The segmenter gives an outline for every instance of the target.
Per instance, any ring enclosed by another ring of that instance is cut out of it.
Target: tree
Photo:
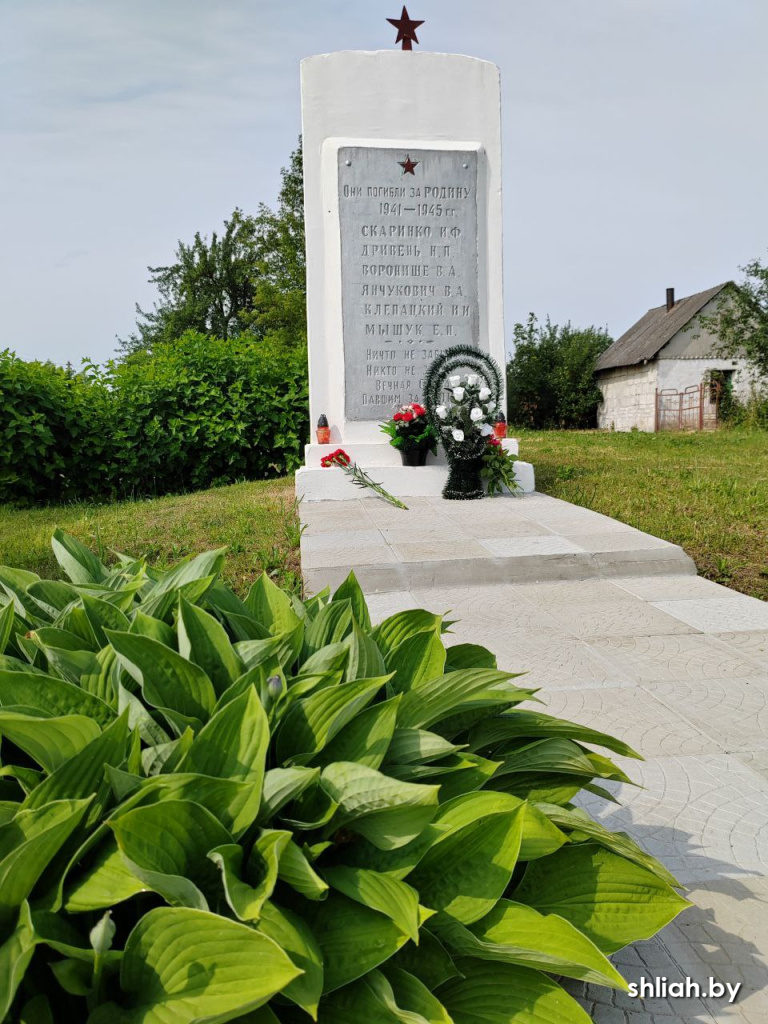
[[[282,180],[276,213],[262,203],[255,219],[259,276],[252,308],[241,315],[241,324],[257,337],[283,345],[306,344],[306,272],[305,249],[303,174],[303,157],[301,143],[292,154],[289,166],[281,169]]]
[[[594,366],[597,358],[613,341],[604,330],[592,326],[585,329],[576,329],[569,323],[561,327],[547,319],[545,324],[540,324],[532,312],[525,324],[517,323],[514,328],[515,351],[507,367],[508,420],[518,425],[536,428],[594,428],[601,395],[594,378]]]
[[[270,340],[282,346],[302,345],[306,340],[302,153],[300,145],[292,155],[289,167],[282,169],[282,182],[276,212],[262,203],[255,217],[237,208],[226,222],[222,233],[213,232],[209,240],[198,231],[191,244],[178,241],[174,264],[149,268],[150,282],[158,288],[159,299],[148,312],[137,305],[137,328],[119,347],[128,355],[161,344],[172,343],[189,330],[223,339],[245,335],[261,341]]]
[[[699,317],[702,325],[717,335],[720,343],[719,353],[728,358],[744,356],[760,374],[768,379],[768,266],[755,259],[740,269],[745,275],[745,279],[737,286],[729,286],[720,293],[716,310],[713,314]]]

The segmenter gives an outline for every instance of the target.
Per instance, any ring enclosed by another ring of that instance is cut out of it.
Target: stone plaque
[[[432,358],[456,343],[479,346],[477,219],[477,153],[462,151],[346,147],[339,150],[339,197],[341,240],[343,338],[345,369],[345,414],[349,421],[387,420],[397,405],[422,400],[423,375]]]

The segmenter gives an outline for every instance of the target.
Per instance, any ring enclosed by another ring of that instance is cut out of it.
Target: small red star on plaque
[[[420,26],[424,24],[424,20],[411,20],[405,6],[403,6],[400,19],[389,18],[386,20],[398,30],[396,44],[402,41],[402,49],[411,51],[413,42],[419,43],[416,33],[416,29]]]
[[[413,161],[408,153],[405,160],[397,163],[403,168],[403,175],[408,174],[415,175],[415,168],[421,161]]]

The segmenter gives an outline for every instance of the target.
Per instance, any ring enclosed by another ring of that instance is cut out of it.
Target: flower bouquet
[[[417,466],[425,465],[428,451],[437,454],[437,435],[427,418],[426,408],[418,403],[412,403],[399,407],[390,420],[381,425],[381,430],[390,437],[390,444],[400,451],[404,465]]]
[[[350,455],[340,448],[321,459],[321,468],[328,468],[335,467],[340,469],[350,478],[351,482],[357,486],[371,489],[385,500],[396,507],[407,510],[407,506],[393,495],[388,492],[378,483],[373,480],[364,470],[351,460]]]

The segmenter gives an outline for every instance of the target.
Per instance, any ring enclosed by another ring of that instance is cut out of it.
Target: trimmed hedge
[[[191,331],[174,344],[101,369],[89,365],[80,374],[48,364],[22,361],[8,351],[0,353],[0,501],[34,502],[123,497],[198,489],[244,479],[258,479],[288,474],[301,463],[301,448],[308,435],[308,391],[306,353],[272,349],[239,340],[221,341]]]

